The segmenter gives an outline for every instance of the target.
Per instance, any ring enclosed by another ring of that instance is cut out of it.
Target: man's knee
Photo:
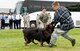
[[[55,34],[52,34],[51,37],[53,38],[55,38],[59,35]]]

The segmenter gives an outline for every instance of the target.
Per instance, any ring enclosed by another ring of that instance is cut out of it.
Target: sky
[[[0,0],[0,8],[8,8],[15,9],[16,3],[19,1],[25,1],[23,0]],[[80,2],[80,0],[45,0],[48,1],[75,1]],[[44,0],[40,0],[42,1]]]
[[[0,0],[0,8],[8,8],[15,9],[16,3],[19,1],[25,1],[23,0]]]

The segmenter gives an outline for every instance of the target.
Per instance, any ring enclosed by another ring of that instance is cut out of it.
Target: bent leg
[[[58,29],[55,29],[51,36],[50,42],[49,45],[51,47],[55,45],[58,35],[59,37]]]
[[[67,31],[62,34],[60,35],[62,36],[71,42],[72,46],[76,45],[75,44],[75,39],[71,37],[66,33],[69,31]]]

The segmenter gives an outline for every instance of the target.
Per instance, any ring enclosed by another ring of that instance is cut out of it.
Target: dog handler
[[[38,27],[41,28],[45,28],[46,26],[47,25],[52,22],[50,22],[51,18],[50,20],[50,14],[46,12],[46,8],[44,8],[43,7],[42,12],[39,16],[38,14],[37,23],[39,24]],[[41,25],[41,26],[40,27],[40,25]]]
[[[74,24],[72,18],[71,19],[71,14],[68,9],[63,6],[59,6],[61,5],[56,1],[55,0],[52,4],[52,8],[54,9],[55,13],[54,14],[54,18],[52,22],[52,24],[57,25],[55,24],[60,23],[60,26],[53,31],[55,32],[52,33],[49,45],[49,47],[51,47],[55,46],[56,41],[58,36],[60,35],[70,41],[73,47],[75,44],[75,39],[70,37],[67,33],[68,33],[68,31],[74,28]]]

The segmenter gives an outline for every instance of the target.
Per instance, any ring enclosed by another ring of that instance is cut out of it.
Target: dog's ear
[[[42,33],[44,36],[49,37],[51,35],[45,30],[43,30]]]
[[[40,29],[36,29],[36,32],[40,31],[38,30]]]

